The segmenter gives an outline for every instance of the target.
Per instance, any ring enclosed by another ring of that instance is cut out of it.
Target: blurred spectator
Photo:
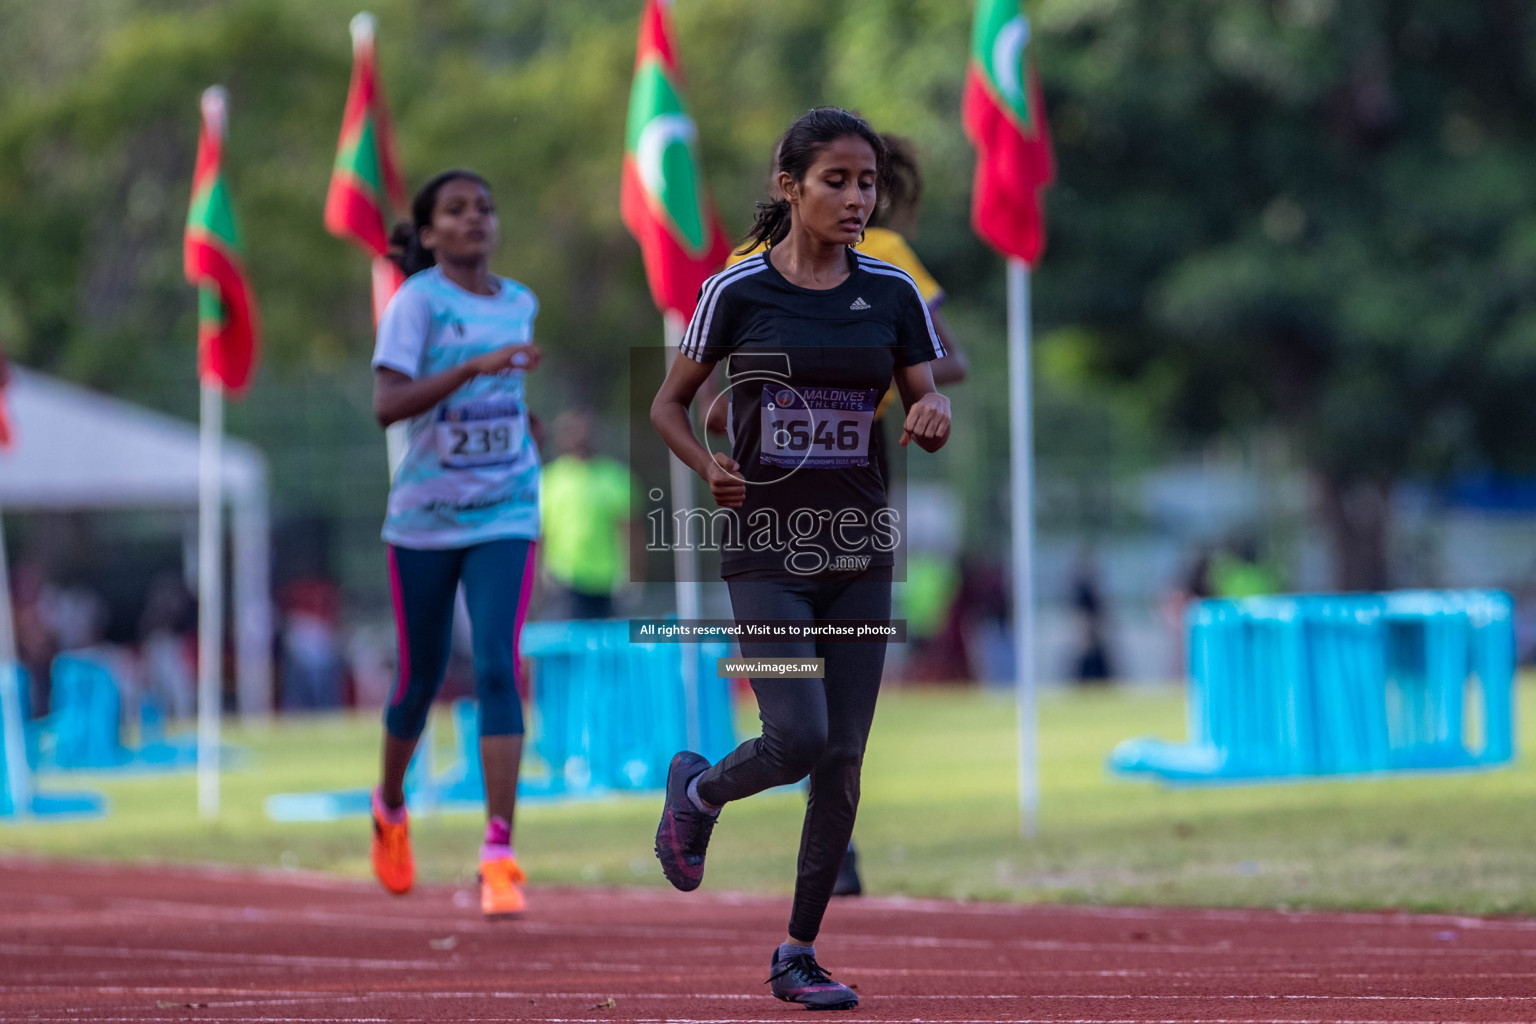
[[[1516,586],[1512,588],[1517,662],[1523,666],[1536,665],[1536,563],[1532,563]]]
[[[1108,683],[1114,675],[1107,639],[1107,618],[1097,562],[1089,552],[1083,551],[1079,555],[1073,570],[1071,585],[1071,604],[1075,613],[1079,630],[1079,641],[1072,665],[1072,678],[1082,683]]]
[[[355,707],[371,709],[382,708],[391,695],[397,679],[398,668],[394,648],[397,641],[392,626],[376,625],[361,626],[351,633],[346,646],[348,667],[353,681]]]
[[[562,591],[570,618],[610,618],[614,613],[614,595],[625,580],[634,480],[627,468],[617,461],[594,454],[593,419],[585,410],[570,410],[557,418],[553,427],[558,457],[545,467],[541,486],[542,560],[545,573]]]
[[[1240,535],[1232,540],[1225,549],[1212,558],[1209,571],[1210,586],[1215,596],[1233,599],[1278,593],[1282,586],[1279,573],[1270,565],[1259,558],[1257,541],[1252,536]]]
[[[963,650],[957,650],[958,636],[949,629],[953,607],[960,583],[959,571],[953,560],[932,554],[915,552],[908,555],[906,583],[899,588],[900,615],[907,623],[907,650],[904,677],[910,681],[955,682],[967,679]]]
[[[1012,603],[1009,577],[1001,564],[969,557],[962,559],[959,586],[951,611],[950,626],[946,633],[957,641],[957,671],[963,671],[964,677],[988,683],[1011,684],[1015,678],[1012,625]]]
[[[1202,545],[1196,551],[1166,594],[1161,604],[1165,624],[1172,638],[1170,649],[1174,652],[1173,663],[1170,668],[1173,678],[1182,679],[1186,673],[1185,618],[1189,605],[1193,602],[1211,597],[1210,577],[1211,551]]]
[[[31,681],[28,696],[32,716],[41,717],[49,712],[51,662],[58,650],[57,643],[41,611],[41,597],[48,584],[42,570],[34,564],[24,563],[17,566],[12,575],[12,601],[18,659]]]
[[[107,613],[107,607],[101,596],[87,586],[60,587],[45,583],[38,596],[37,605],[42,622],[51,634],[58,651],[80,650],[98,645],[103,639]]]
[[[282,588],[278,600],[281,618],[280,663],[281,706],[283,710],[318,710],[341,707],[345,668],[339,636],[340,596],[338,587],[329,580],[313,577],[292,581]]]
[[[179,574],[165,571],[152,582],[138,626],[140,649],[143,699],[159,709],[167,719],[190,718],[196,710],[196,603]]]

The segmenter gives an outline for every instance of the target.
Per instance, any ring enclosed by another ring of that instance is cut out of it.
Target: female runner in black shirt
[[[948,440],[950,402],[934,390],[929,362],[945,354],[918,288],[902,270],[852,250],[875,207],[886,161],[885,145],[865,121],[839,108],[818,108],[797,119],[778,145],[778,181],[783,197],[760,207],[749,244],[771,247],[706,281],[680,351],[650,410],[653,424],[675,454],[707,481],[723,518],[722,569],[738,621],[889,620],[893,551],[903,524],[886,503],[886,482],[879,468],[880,432],[871,428],[879,396],[894,376],[907,411],[900,440],[934,452]],[[743,639],[739,642],[744,658],[823,658],[825,678],[753,678],[764,731],[712,766],[699,754],[682,751],[672,761],[655,849],[667,878],[682,891],[699,886],[709,834],[724,803],[810,776],[810,788],[787,938],[772,954],[772,994],[817,1009],[852,1009],[859,997],[816,964],[813,945],[854,825],[860,771],[884,662],[885,640]],[[720,359],[728,360],[732,454],[711,453],[695,436],[688,413],[694,396]]]

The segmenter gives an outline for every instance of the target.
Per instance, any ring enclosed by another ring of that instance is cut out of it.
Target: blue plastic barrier
[[[1281,596],[1199,602],[1187,616],[1189,662],[1188,701],[1189,743],[1173,744],[1153,739],[1127,740],[1116,747],[1109,760],[1114,771],[1188,784],[1398,771],[1428,771],[1484,767],[1507,763],[1513,758],[1514,641],[1512,600],[1505,593],[1486,591],[1407,591],[1372,595]]]
[[[531,663],[529,743],[518,790],[521,799],[590,797],[618,791],[654,790],[663,787],[671,755],[688,746],[715,761],[736,746],[729,680],[716,679],[716,659],[731,653],[726,642],[691,644],[630,643],[627,620],[527,623],[521,637],[521,652]],[[424,738],[406,781],[407,804],[414,811],[484,804],[484,782],[479,754],[478,708],[472,700],[453,704],[455,762],[439,772],[431,766],[431,742]],[[368,789],[273,795],[266,803],[267,816],[278,821],[321,820],[369,812]],[[690,695],[682,682],[683,657],[697,658],[697,684]]]
[[[7,717],[8,700],[0,700],[0,732],[11,731],[11,735],[0,746],[0,821],[36,818],[94,816],[103,813],[104,805],[101,797],[92,793],[65,793],[36,790],[33,760],[36,750],[32,741],[35,736],[28,714],[29,681],[25,671],[10,665],[0,665],[0,672],[8,676],[0,681],[0,687],[13,683],[18,722],[11,722]],[[18,758],[14,752],[18,747],[22,753]]]
[[[692,748],[714,762],[734,748],[736,741],[728,680],[716,679],[716,658],[729,656],[730,646],[721,640],[695,644],[630,642],[627,620],[529,623],[522,634],[522,652],[532,660],[533,750],[548,768],[554,790],[642,790],[663,788],[670,757],[679,750]],[[681,676],[684,656],[696,659],[697,681],[694,694],[686,693]]]
[[[50,713],[36,724],[38,752],[37,766],[40,771],[149,771],[194,768],[196,761],[196,737],[174,739],[156,738],[135,748],[124,744],[122,734],[122,699],[119,685],[108,666],[85,654],[61,654],[54,659],[51,675]]]

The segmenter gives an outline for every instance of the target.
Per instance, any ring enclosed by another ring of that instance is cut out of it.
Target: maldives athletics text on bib
[[[521,402],[509,397],[488,397],[455,404],[445,404],[439,408],[435,425],[440,463],[447,469],[471,469],[509,465],[516,462],[522,453],[524,428]]]
[[[871,429],[880,394],[879,389],[853,389],[818,387],[767,386],[762,388],[760,459],[764,464],[790,468],[832,468],[868,465]]]

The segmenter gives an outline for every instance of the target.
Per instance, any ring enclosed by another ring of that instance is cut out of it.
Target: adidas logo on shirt
[[[850,305],[849,309],[856,311],[862,311],[872,308],[870,304],[865,301],[861,296]]]

